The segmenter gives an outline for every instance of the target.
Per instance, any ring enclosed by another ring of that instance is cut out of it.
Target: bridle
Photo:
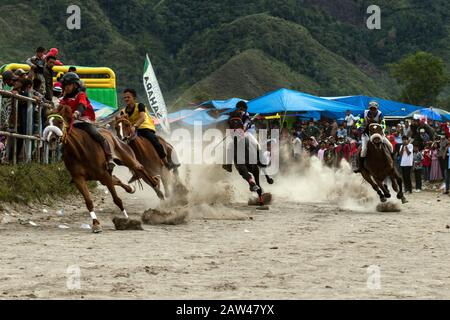
[[[63,117],[59,114],[51,114],[46,118],[49,120],[53,119],[51,118],[56,118],[62,121],[63,125],[63,131],[62,129],[63,134],[61,138],[61,141],[64,145],[67,141],[67,137],[68,133],[69,125],[65,119],[64,117]]]
[[[136,131],[134,135],[130,135],[126,137],[123,134],[122,122],[124,122],[130,125],[131,125],[131,123],[128,119],[124,118],[121,118],[117,120],[117,124],[120,128],[121,131],[120,134],[122,138],[121,140],[127,143],[129,143],[134,140],[135,140],[137,136],[137,132]]]

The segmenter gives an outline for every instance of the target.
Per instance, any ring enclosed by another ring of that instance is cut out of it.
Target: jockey
[[[363,169],[364,160],[367,154],[367,146],[370,139],[369,134],[369,128],[371,124],[376,123],[381,125],[385,128],[385,124],[382,113],[379,109],[379,104],[375,101],[369,102],[369,110],[365,110],[364,114],[364,118],[359,122],[358,128],[363,127],[364,129],[361,138],[361,149],[360,160],[358,163],[358,168],[353,172],[357,173],[361,172],[362,167]],[[388,148],[391,154],[393,153],[393,148],[389,140],[385,137],[383,129],[383,142]]]
[[[82,84],[79,77],[76,73],[68,72],[61,79],[64,95],[60,102],[60,105],[68,105],[71,109],[74,120],[79,120],[74,122],[73,126],[84,131],[89,134],[89,136],[101,145],[104,151],[106,158],[108,171],[112,172],[115,166],[110,146],[106,139],[100,134],[94,123],[96,119],[94,110],[85,92],[82,91]]]
[[[165,150],[163,146],[156,135],[156,130],[155,125],[152,118],[149,116],[148,111],[145,105],[136,101],[137,94],[134,89],[125,89],[124,92],[124,100],[127,105],[125,109],[121,113],[121,115],[128,115],[130,121],[133,126],[132,129],[133,136],[137,130],[137,136],[141,136],[149,140],[154,147],[158,155],[169,171],[177,166],[169,161]]]
[[[255,127],[253,123],[253,119],[250,116],[248,112],[248,107],[245,101],[239,101],[236,105],[236,111],[232,113],[236,116],[239,112],[243,125],[243,131],[248,140],[258,153],[258,165],[265,167],[264,163],[266,163],[268,159],[263,159],[265,155],[261,151],[259,143],[253,134],[255,133]],[[232,168],[231,164],[226,164],[222,167],[227,171],[232,172]],[[227,155],[230,155],[233,149],[232,146],[228,146],[227,151]],[[262,158],[260,162],[259,160],[260,156]],[[231,120],[231,115],[230,118]]]

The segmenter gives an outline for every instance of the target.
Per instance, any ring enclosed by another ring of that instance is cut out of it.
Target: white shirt
[[[413,166],[413,146],[412,144],[408,144],[406,147],[410,152],[410,154],[408,155],[403,145],[401,147],[401,153],[402,151],[401,158],[401,162],[400,166],[402,167]]]
[[[300,138],[296,137],[293,141],[292,144],[293,142],[293,153],[296,154],[301,154],[302,146],[302,142]]]
[[[345,121],[346,121],[348,127],[349,127],[353,126],[354,122],[358,119],[351,114],[345,117]]]

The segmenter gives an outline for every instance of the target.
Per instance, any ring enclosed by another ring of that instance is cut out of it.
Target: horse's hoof
[[[275,181],[271,178],[268,178],[267,181],[268,184],[273,184],[274,182]]]
[[[136,192],[136,188],[134,186],[130,186],[131,190],[131,191],[128,193],[133,194]]]
[[[391,198],[391,194],[387,194],[386,193],[385,198],[389,198],[387,199]]]
[[[388,202],[386,201],[388,200],[384,197],[383,197],[380,199],[382,203]]]
[[[97,224],[94,224],[92,228],[92,232],[96,234],[99,233],[103,232],[102,231],[102,229],[101,225]]]

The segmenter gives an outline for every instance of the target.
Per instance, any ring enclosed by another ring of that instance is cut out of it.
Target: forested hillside
[[[446,0],[401,0],[397,1],[339,0],[246,0],[201,1],[197,0],[134,0],[120,1],[106,0],[54,1],[38,0],[1,1],[0,34],[0,63],[23,61],[34,53],[36,46],[55,47],[60,48],[60,59],[67,64],[111,67],[116,71],[119,88],[134,86],[143,94],[141,80],[145,53],[149,54],[169,106],[173,109],[191,105],[206,99],[236,96],[248,99],[280,87],[287,87],[321,95],[342,95],[365,94],[396,99],[401,89],[388,75],[385,64],[395,62],[407,54],[422,50],[430,52],[442,58],[450,67],[450,3]],[[382,11],[381,30],[369,30],[366,26],[366,8],[373,3],[379,5]],[[81,30],[67,30],[67,5],[76,4],[81,7],[82,21]]]

